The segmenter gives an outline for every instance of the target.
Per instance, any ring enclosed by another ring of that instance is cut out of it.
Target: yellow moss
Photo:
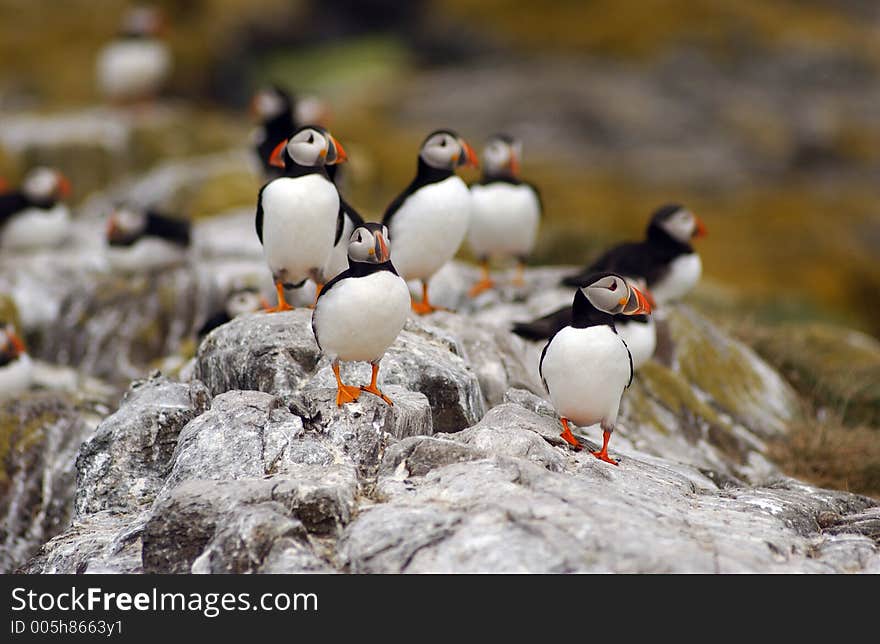
[[[257,195],[260,188],[260,180],[250,172],[225,173],[215,176],[193,187],[188,193],[181,196],[182,207],[183,212],[191,213],[193,220],[213,215],[234,208],[241,207],[256,206]]]
[[[21,330],[21,322],[17,308],[12,297],[4,294],[0,294],[0,327],[4,326],[10,322],[16,330]]]
[[[44,428],[59,419],[57,407],[52,404],[44,404],[42,396],[32,395],[20,400],[0,403],[0,488],[8,484],[7,467],[12,453],[25,453],[39,446],[45,438]]]

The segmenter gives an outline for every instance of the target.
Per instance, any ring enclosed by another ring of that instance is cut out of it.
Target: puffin
[[[342,228],[340,221],[344,216],[337,188],[326,174],[325,167],[343,162],[347,159],[344,149],[328,131],[318,125],[303,126],[288,140],[280,142],[271,156],[271,164],[284,169],[284,175],[266,183],[259,192],[255,224],[256,230],[276,286],[278,302],[269,312],[292,310],[284,297],[284,288],[297,288],[310,277],[318,284],[319,292],[324,280],[323,272]]]
[[[7,190],[0,193],[0,249],[22,249],[38,247],[56,246],[67,236],[70,226],[70,211],[63,201],[71,194],[71,183],[59,170],[45,167],[37,167],[28,172],[18,190]]]
[[[278,84],[270,84],[257,91],[253,96],[250,103],[250,112],[259,125],[252,136],[254,148],[265,175],[273,178],[280,175],[279,169],[270,164],[271,155],[281,141],[289,139],[296,130],[303,125],[313,123],[327,128],[328,111],[323,101],[316,97],[308,96],[298,99]],[[326,167],[329,178],[334,179],[337,166]]]
[[[562,280],[562,285],[578,287],[583,284],[585,279],[597,270],[612,270],[630,277],[642,278],[658,305],[678,300],[691,291],[701,276],[702,266],[700,258],[691,245],[691,241],[705,236],[707,231],[703,222],[684,206],[677,204],[668,204],[657,209],[650,218],[644,241],[627,243],[613,247],[585,269]]]
[[[388,240],[388,228],[382,224],[370,222],[355,229],[349,239],[348,248],[349,268],[328,282],[320,292],[312,316],[312,329],[319,348],[330,357],[337,384],[337,406],[356,401],[362,391],[376,395],[389,405],[394,404],[377,386],[380,360],[403,328],[410,311],[411,299],[408,287],[391,262]],[[340,361],[366,361],[372,365],[371,385],[360,387],[342,384],[339,369]]]
[[[10,397],[29,389],[33,379],[33,364],[20,337],[16,334],[12,325],[8,324],[0,328],[0,398]]]
[[[600,451],[590,452],[598,459],[616,465],[617,461],[608,456],[608,445],[614,429],[623,392],[632,383],[633,371],[632,357],[626,343],[615,329],[614,316],[618,314],[630,315],[649,314],[652,308],[646,296],[619,274],[612,272],[599,272],[587,277],[575,293],[571,309],[571,322],[553,335],[542,350],[539,366],[539,372],[556,411],[561,418],[563,430],[560,436],[577,451],[582,447],[571,431],[569,422],[584,426],[599,423],[603,431],[603,445]]]
[[[169,45],[161,38],[165,28],[165,16],[157,7],[143,5],[132,8],[123,17],[119,34],[99,52],[96,64],[96,74],[99,90],[109,101],[121,104],[130,103],[149,99],[158,94],[169,76],[172,66],[172,57]]]
[[[131,272],[149,271],[182,263],[186,260],[187,253],[191,240],[191,225],[189,221],[161,213],[151,208],[142,209],[129,205],[122,204],[115,207],[107,221],[105,237],[106,241],[105,255],[110,265],[116,270]]]
[[[690,244],[691,240],[705,236],[706,229],[702,222],[682,205],[670,204],[658,208],[652,215],[647,228],[645,241],[621,244],[610,249],[583,270],[562,280],[562,285],[579,286],[591,275],[600,271],[614,271],[624,275],[647,296],[653,307],[657,307],[658,315],[663,305],[677,300],[686,295],[698,282],[701,272],[701,259]],[[616,315],[615,320],[616,330],[626,341],[631,351],[635,368],[639,368],[652,357],[657,343],[654,316],[634,315]],[[535,320],[513,324],[513,332],[529,340],[546,339],[571,322],[571,307],[563,307]]]
[[[207,319],[197,332],[198,337],[200,341],[211,331],[241,315],[252,313],[262,310],[263,306],[263,301],[258,289],[251,287],[242,287],[231,291],[226,298],[223,308],[215,313]]]
[[[472,200],[470,225],[467,238],[470,248],[481,264],[483,276],[469,291],[469,296],[474,297],[495,286],[490,273],[489,262],[492,257],[503,258],[511,257],[517,260],[517,272],[514,284],[522,287],[524,264],[534,245],[542,209],[538,189],[519,178],[522,142],[506,134],[496,134],[488,140],[481,159],[483,172],[481,179],[470,187]]]
[[[388,228],[395,255],[395,265],[405,280],[419,279],[422,283],[422,301],[412,303],[413,311],[421,315],[437,310],[430,302],[428,294],[428,281],[440,268],[456,254],[468,230],[471,208],[471,196],[466,184],[455,172],[459,166],[479,167],[476,155],[467,142],[451,130],[440,129],[429,134],[420,147],[416,176],[404,191],[395,198],[384,213],[383,224]]]

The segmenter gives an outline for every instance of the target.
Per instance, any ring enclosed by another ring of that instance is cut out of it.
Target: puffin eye
[[[441,147],[445,147],[447,145],[447,141],[444,137],[443,139],[441,139],[440,145]]]
[[[609,290],[613,292],[614,291],[617,289],[617,282],[616,280],[612,282],[612,283],[608,288]]]
[[[310,133],[307,142],[309,144],[313,144],[314,142],[314,138],[313,134]]]

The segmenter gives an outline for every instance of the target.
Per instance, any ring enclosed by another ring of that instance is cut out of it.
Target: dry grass
[[[880,499],[880,430],[866,426],[846,427],[838,418],[832,417],[821,420],[812,420],[791,427],[789,435],[785,439],[769,444],[769,455],[787,474],[822,487],[843,490]]]

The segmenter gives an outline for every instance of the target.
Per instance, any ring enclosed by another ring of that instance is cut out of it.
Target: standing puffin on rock
[[[583,285],[576,291],[571,309],[571,323],[554,334],[545,347],[540,358],[539,371],[563,426],[561,437],[575,449],[580,449],[580,444],[571,432],[569,421],[585,427],[599,422],[604,433],[602,450],[592,453],[596,458],[617,465],[608,455],[608,444],[615,425],[623,392],[632,381],[633,369],[631,356],[626,344],[615,329],[614,314],[634,315],[650,313],[651,307],[645,295],[628,283],[621,275],[607,272],[595,274],[585,279]]]
[[[278,304],[270,312],[284,311],[292,308],[284,299],[284,289],[298,287],[310,277],[321,287],[323,279],[322,270],[329,258],[341,229],[339,220],[343,215],[337,189],[327,175],[324,167],[346,161],[345,151],[329,132],[318,126],[304,126],[287,141],[282,141],[271,156],[273,165],[284,168],[284,176],[271,180],[263,186],[259,193],[256,216],[256,231],[261,243],[276,286]]]
[[[114,209],[107,221],[105,255],[109,263],[114,269],[129,272],[151,271],[185,262],[191,239],[191,225],[189,221],[163,214],[151,209],[142,210],[132,206],[120,205]]]
[[[26,351],[24,343],[15,332],[11,325],[0,327],[0,399],[18,394],[28,389],[33,381],[33,364]]]
[[[162,88],[171,70],[172,58],[169,46],[160,38],[165,26],[164,16],[158,8],[150,6],[139,6],[128,11],[123,18],[120,33],[115,39],[101,50],[97,59],[96,72],[99,89],[108,100],[122,104],[145,100],[154,97]]]
[[[382,221],[388,227],[395,254],[395,265],[405,280],[419,279],[422,283],[423,298],[421,302],[413,302],[412,307],[417,314],[425,314],[435,310],[428,297],[428,281],[440,268],[456,254],[468,230],[471,207],[471,196],[466,184],[455,173],[455,168],[466,165],[478,167],[477,157],[466,141],[450,130],[437,130],[427,137],[420,149],[416,176],[410,184],[388,207]]]
[[[467,238],[470,247],[482,265],[483,277],[470,291],[469,295],[473,297],[495,286],[490,274],[489,262],[492,257],[512,257],[517,259],[517,276],[514,283],[521,287],[524,264],[534,245],[541,213],[541,204],[538,192],[534,187],[520,179],[519,173],[522,143],[503,133],[490,138],[483,153],[482,159],[483,175],[479,183],[473,184],[470,189],[472,198],[471,220]]]
[[[26,176],[19,190],[0,193],[0,248],[9,249],[21,249],[39,247],[56,246],[68,235],[70,224],[70,211],[62,201],[70,195],[70,183],[66,177],[57,170],[43,167],[39,167],[30,171]]]
[[[367,223],[352,232],[348,246],[349,268],[330,281],[319,294],[312,317],[312,327],[319,348],[332,357],[332,366],[337,382],[337,406],[356,401],[362,390],[374,394],[391,406],[393,402],[378,389],[377,382],[380,361],[386,350],[395,340],[405,324],[411,305],[409,289],[392,264],[387,242],[388,230],[383,224]],[[363,387],[343,385],[339,371],[339,360],[346,361],[366,361],[372,364],[371,385]]]

